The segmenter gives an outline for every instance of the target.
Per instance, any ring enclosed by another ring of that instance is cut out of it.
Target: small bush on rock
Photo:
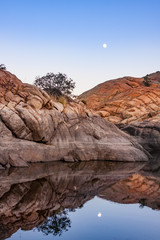
[[[147,74],[144,78],[144,81],[143,82],[146,87],[149,87],[151,84],[151,80],[149,76]]]

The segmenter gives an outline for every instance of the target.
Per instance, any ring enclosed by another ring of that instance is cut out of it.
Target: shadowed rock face
[[[109,81],[103,82],[105,83],[100,84],[88,91],[83,93],[79,98],[86,102],[87,107],[96,111],[99,115],[113,123],[117,124],[124,123],[122,124],[137,122],[141,122],[145,120],[153,121],[160,118],[160,71],[149,75],[151,80],[151,84],[148,88],[144,84],[144,78],[125,77]]]
[[[30,230],[35,227],[40,225],[49,217],[61,212],[65,209],[75,209],[81,206],[86,202],[96,196],[109,200],[121,203],[139,203],[142,205],[146,205],[154,209],[160,209],[160,181],[159,166],[155,162],[150,168],[150,165],[143,163],[111,163],[103,161],[99,162],[95,161],[93,162],[71,163],[63,163],[59,162],[55,163],[41,163],[32,164],[27,168],[11,168],[7,170],[1,170],[0,175],[0,235],[2,240],[10,236],[20,228],[24,230]],[[151,167],[154,172],[150,171]]]
[[[78,161],[101,160],[126,161],[147,161],[150,155],[131,137],[120,130],[115,126],[86,108],[84,104],[80,104],[75,102],[71,102],[64,106],[61,103],[53,101],[45,91],[41,90],[34,86],[28,84],[24,84],[12,74],[6,71],[0,70],[0,88],[1,92],[0,99],[0,164],[2,167],[17,166],[27,166],[29,162],[39,162],[63,160],[71,162]]]
[[[117,126],[122,130],[135,138],[135,142],[136,141],[148,151],[150,152],[159,151],[160,149],[160,121],[159,123],[156,119],[155,121],[145,121],[140,123],[126,124],[121,124]]]

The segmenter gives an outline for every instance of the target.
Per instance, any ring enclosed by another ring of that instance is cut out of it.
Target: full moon
[[[103,215],[101,213],[100,211],[97,215],[99,218]]]
[[[103,45],[103,48],[107,48],[107,44],[105,42]]]

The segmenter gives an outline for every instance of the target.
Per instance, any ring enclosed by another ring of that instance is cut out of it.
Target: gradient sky
[[[4,63],[9,71],[15,74],[25,82],[33,83],[36,76],[42,76],[49,72],[60,72],[65,73],[76,82],[75,94],[79,94],[104,81],[115,78],[125,76],[143,76],[149,73],[160,70],[160,0],[0,0],[0,63]],[[105,49],[102,47],[103,43],[107,43],[108,47]]]

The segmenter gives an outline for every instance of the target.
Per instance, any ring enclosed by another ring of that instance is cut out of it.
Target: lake
[[[88,239],[139,240],[159,240],[160,232],[159,224],[160,220],[160,163],[154,160],[151,164],[147,163],[121,163],[97,161],[92,162],[70,163],[59,162],[30,164],[29,168],[13,168],[0,172],[0,239],[22,240],[51,239],[71,239],[78,240],[83,239],[90,240]]]

